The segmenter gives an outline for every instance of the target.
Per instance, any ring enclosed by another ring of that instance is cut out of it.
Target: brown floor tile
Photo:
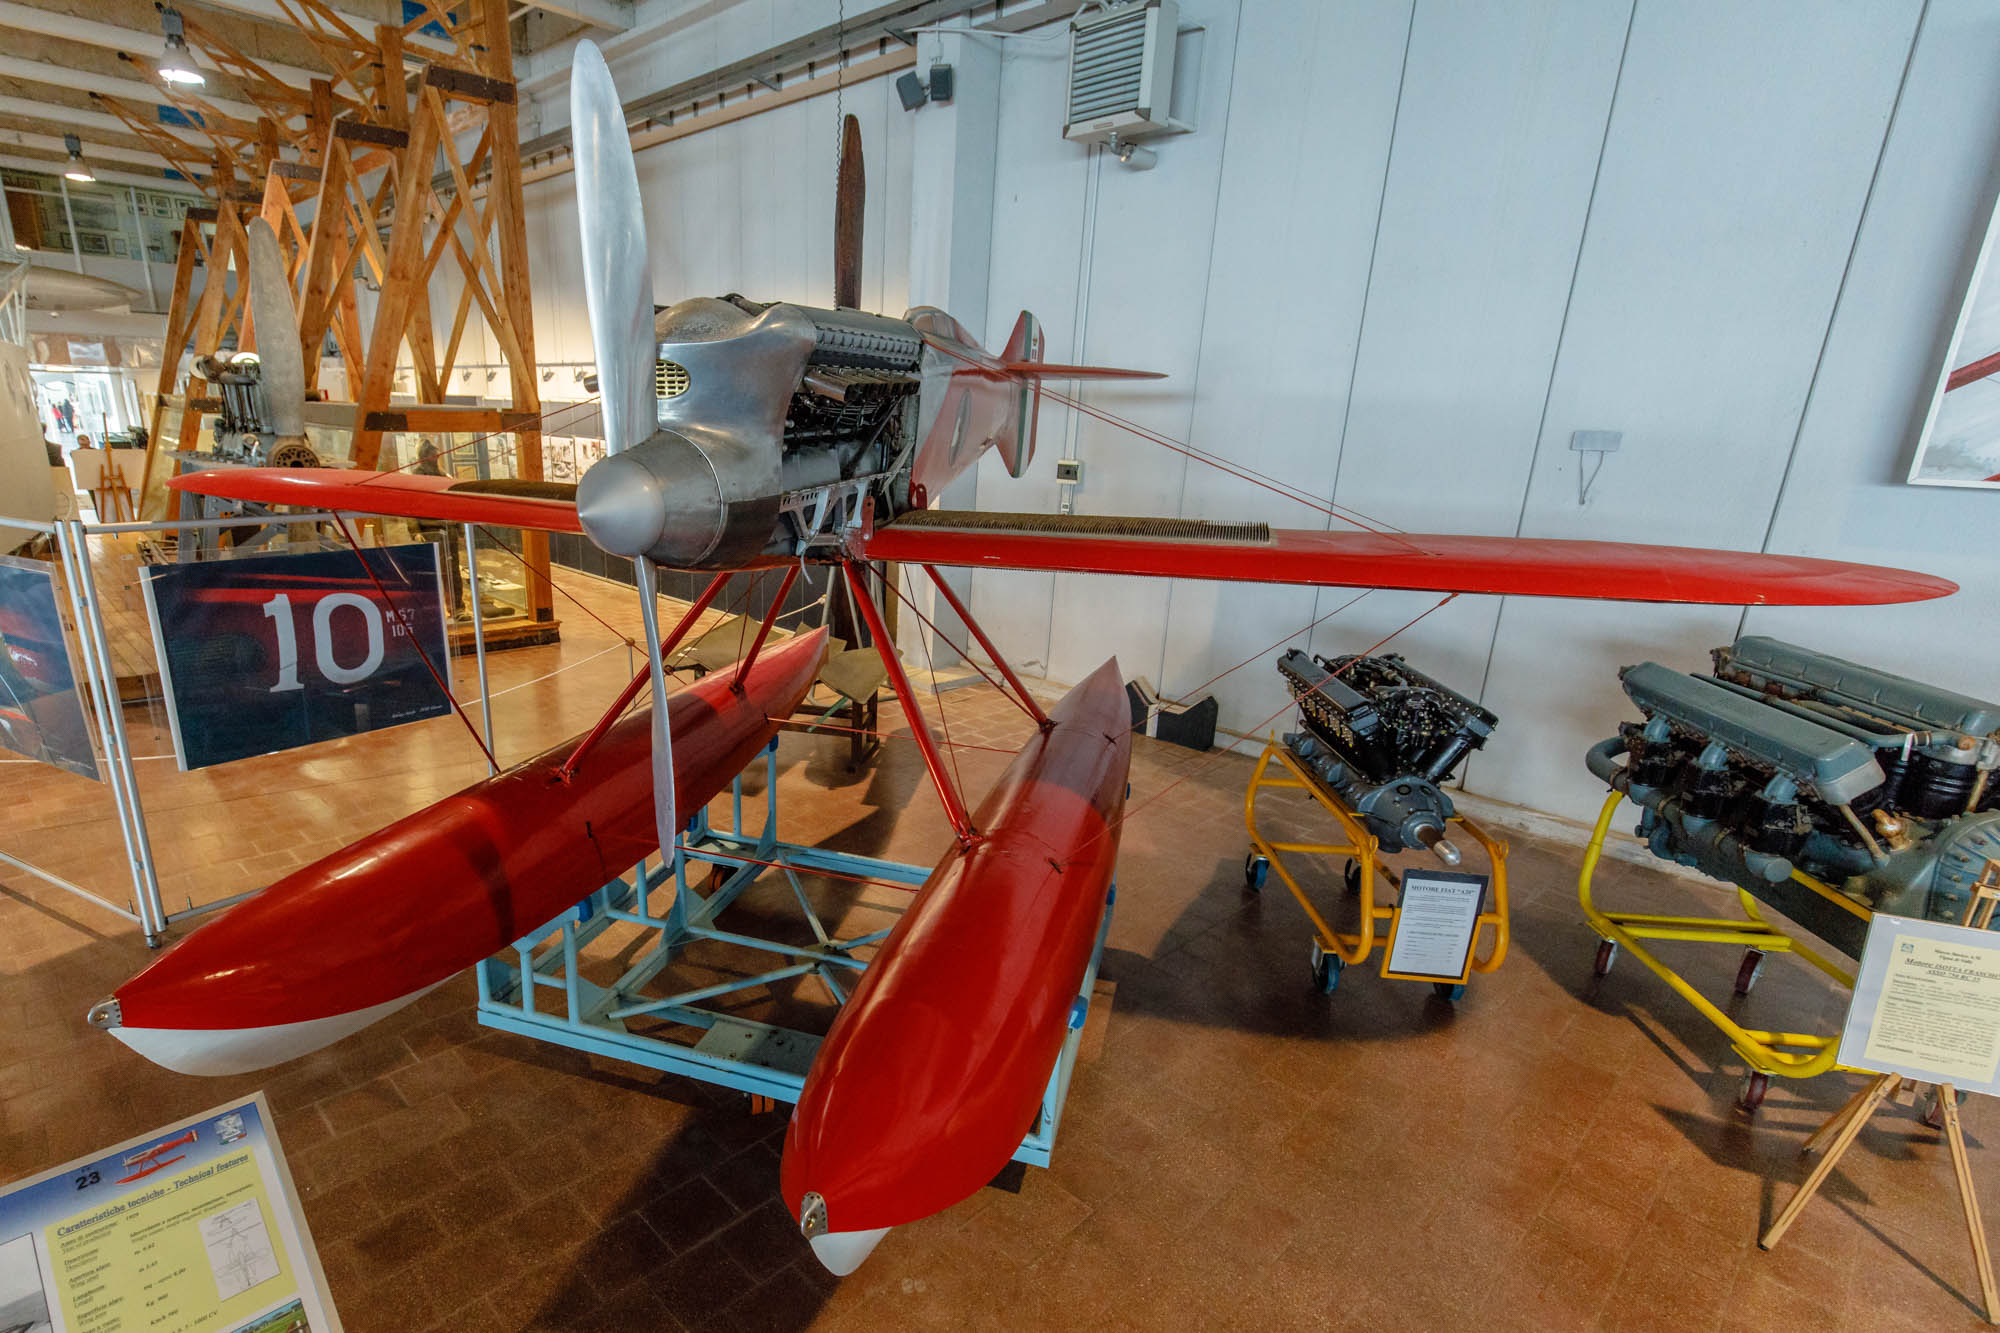
[[[894,1232],[854,1277],[835,1281],[814,1263],[775,1190],[785,1113],[749,1116],[741,1096],[479,1027],[469,977],[456,979],[352,1041],[253,1078],[204,1082],[158,1071],[82,1025],[83,1010],[144,963],[148,952],[114,921],[23,878],[0,882],[0,1182],[258,1088],[266,1090],[346,1325],[358,1331],[676,1329],[1246,1329],[1978,1328],[1970,1264],[1942,1151],[1906,1110],[1882,1117],[1776,1252],[1757,1251],[1755,1233],[1804,1176],[1798,1141],[1846,1095],[1851,1079],[1778,1084],[1755,1120],[1730,1108],[1741,1074],[1720,1037],[1640,966],[1591,977],[1595,939],[1575,905],[1573,850],[1515,836],[1513,954],[1456,1006],[1357,966],[1330,997],[1306,984],[1306,917],[1282,887],[1242,890],[1241,758],[1211,760],[1144,741],[1134,748],[1134,818],[1122,831],[1120,902],[1103,971],[1116,985],[1102,1055],[1078,1071],[1053,1168]],[[186,776],[154,763],[140,777],[172,886],[197,896],[235,892],[475,779],[481,769],[453,720],[333,744]],[[780,748],[787,836],[924,863],[948,837],[907,739],[890,739],[877,766],[850,776],[839,739],[786,737]],[[47,844],[51,867],[113,885],[123,856],[100,789],[58,776],[34,785],[0,772],[0,846]],[[498,719],[509,759],[581,730],[625,674],[621,652],[514,695]],[[1838,1021],[1840,996],[1818,977],[1779,958],[1736,1012],[1758,1026],[1822,1029]],[[1715,911],[1725,896],[1622,862],[1602,871],[1604,899],[1649,912]],[[994,692],[977,685],[944,696],[956,741],[1013,746],[1027,727]],[[586,658],[613,640],[579,615],[558,648],[495,656],[501,689]],[[815,885],[827,917],[856,932],[891,922],[900,894]],[[1991,1208],[2000,1197],[2000,1112],[1978,1098],[1966,1109],[1977,1180]],[[745,1010],[825,1023],[831,1012],[799,986]],[[1688,976],[1724,996],[1736,958],[1689,950]],[[975,792],[1001,771],[1006,756],[967,748],[955,756]],[[588,962],[614,977],[633,941],[608,933]],[[1323,911],[1352,910],[1330,882],[1310,881]],[[742,910],[769,918],[784,900],[750,895]],[[611,591],[604,607],[630,619],[629,597]]]

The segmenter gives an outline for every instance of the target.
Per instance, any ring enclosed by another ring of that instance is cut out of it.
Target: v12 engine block
[[[1638,832],[1655,854],[1748,890],[1852,957],[1859,955],[1867,923],[1793,877],[1796,869],[1870,910],[1943,921],[1961,920],[1978,878],[2000,851],[2000,706],[1769,638],[1750,636],[1713,652],[1713,675],[1688,675],[1648,661],[1621,671],[1624,690],[1645,718],[1590,750],[1588,767],[1642,807]]]
[[[1443,787],[1468,754],[1481,747],[1498,722],[1491,712],[1408,664],[1401,655],[1317,657],[1292,649],[1277,664],[1299,706],[1302,730],[1283,737],[1287,748],[1358,815],[1386,852],[1424,846],[1447,865],[1459,865],[1460,853],[1444,834],[1455,807]]]

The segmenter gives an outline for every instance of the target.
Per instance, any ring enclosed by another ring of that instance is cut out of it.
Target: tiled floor
[[[17,1178],[261,1086],[268,1092],[342,1316],[356,1332],[709,1328],[1822,1328],[1977,1327],[1970,1262],[1941,1144],[1901,1107],[1865,1133],[1840,1174],[1775,1253],[1759,1253],[1753,1236],[1803,1175],[1797,1145],[1853,1084],[1840,1078],[1777,1087],[1754,1122],[1731,1111],[1740,1073],[1721,1038],[1630,959],[1596,982],[1569,848],[1516,838],[1514,953],[1454,1009],[1422,986],[1351,972],[1331,997],[1310,990],[1305,918],[1283,891],[1244,893],[1241,794],[1250,763],[1138,741],[1106,976],[1117,984],[1103,1053],[1078,1071],[1054,1165],[893,1234],[855,1276],[836,1284],[814,1263],[775,1193],[784,1112],[751,1115],[742,1097],[478,1027],[464,976],[358,1038],[261,1076],[203,1081],[159,1071],[83,1024],[84,1011],[147,958],[129,927],[28,877],[0,874],[0,1181]],[[215,771],[200,788],[148,773],[155,824],[185,886],[211,890],[273,874],[478,775],[465,736],[438,724]],[[908,739],[889,741],[878,767],[850,777],[841,738],[786,736],[780,781],[787,835],[903,860],[933,860],[946,828]],[[115,884],[115,833],[57,779],[0,769],[0,844]],[[625,670],[622,651],[512,697],[539,711],[500,715],[507,758],[581,725]],[[1021,716],[983,685],[943,696],[966,787],[981,792],[1025,732]],[[1741,1010],[1753,1026],[1826,1029],[1841,1007],[1831,988],[1778,959]],[[1604,899],[1667,912],[1716,909],[1721,897],[1645,869],[1612,864],[1600,880]],[[494,663],[501,687],[602,650],[567,613],[565,646]],[[1977,1098],[1966,1108],[1977,1177],[1990,1205],[2000,1200],[1993,1108]],[[1689,954],[1690,975],[1725,996],[1738,960],[1727,951]],[[853,900],[821,888],[832,916]]]

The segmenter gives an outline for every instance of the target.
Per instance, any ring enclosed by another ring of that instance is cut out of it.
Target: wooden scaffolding
[[[535,356],[516,102],[506,0],[470,0],[450,10],[429,1],[405,23],[361,32],[318,0],[277,0],[330,70],[303,90],[290,87],[213,32],[190,20],[186,34],[264,114],[253,123],[231,116],[133,62],[213,151],[198,161],[185,138],[161,128],[156,109],[96,98],[212,195],[209,206],[190,211],[182,228],[142,493],[151,513],[163,513],[167,449],[197,449],[204,417],[222,405],[187,385],[183,360],[228,345],[252,351],[256,337],[247,300],[248,224],[260,215],[274,228],[290,268],[306,372],[308,425],[351,432],[350,462],[361,470],[379,467],[385,434],[411,432],[513,438],[513,475],[543,479],[540,382]],[[488,641],[549,641],[556,636],[545,533],[522,533],[529,615],[488,624]],[[477,314],[505,366],[509,401],[502,406],[447,403],[447,388]],[[322,387],[322,351],[329,343],[347,372],[345,400],[329,400]],[[413,402],[396,402],[398,374],[409,373]],[[448,323],[434,307],[434,281],[447,292]]]

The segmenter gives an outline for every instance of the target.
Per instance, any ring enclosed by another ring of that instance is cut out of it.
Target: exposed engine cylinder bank
[[[1765,637],[1747,637],[1714,652],[1715,674],[1690,676],[1650,662],[1626,668],[1620,679],[1647,721],[1621,725],[1620,734],[1592,748],[1588,766],[1643,808],[1637,831],[1656,854],[1747,889],[1851,956],[1859,956],[1866,922],[1793,878],[1795,869],[1835,888],[1868,910],[1956,922],[1989,859],[2000,859],[2000,707]]]
[[[887,473],[913,437],[924,339],[910,322],[859,311],[752,302],[733,296],[685,300],[660,312],[655,318],[657,426],[653,436],[594,465],[577,487],[578,514],[589,535],[608,550],[690,569],[739,567],[762,556],[796,554],[836,516],[792,504],[793,493],[846,481],[861,483],[847,501],[858,505],[874,475]],[[907,498],[883,491],[877,498],[885,514],[906,507]]]
[[[225,463],[253,466],[319,466],[318,454],[303,439],[280,440],[267,396],[263,364],[255,352],[197,357],[193,369],[218,392],[222,405],[212,425],[213,449],[205,459],[197,455],[196,462]]]
[[[1394,852],[1425,846],[1449,866],[1459,864],[1460,854],[1444,835],[1455,808],[1443,787],[1467,755],[1482,746],[1498,719],[1466,697],[1410,666],[1400,655],[1317,657],[1292,649],[1279,660],[1278,667],[1299,706],[1304,730],[1284,737],[1287,747],[1361,818],[1385,851]]]

